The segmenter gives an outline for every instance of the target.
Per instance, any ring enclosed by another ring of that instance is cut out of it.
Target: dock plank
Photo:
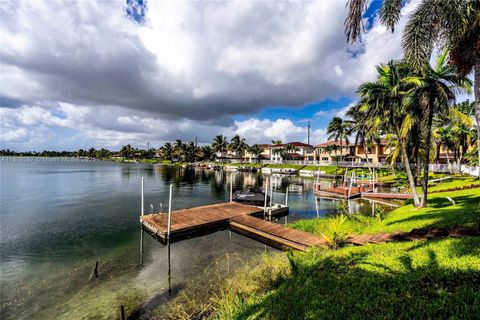
[[[238,216],[256,214],[263,211],[257,207],[242,204],[235,202],[222,203],[183,209],[173,211],[171,217],[171,237],[181,234],[187,233],[196,229],[201,229],[213,225],[219,225],[223,223],[227,226],[229,219]],[[166,240],[168,224],[168,214],[165,213],[161,214],[156,214],[146,215],[140,218],[141,223],[146,229],[162,239]]]
[[[250,216],[238,216],[230,219],[230,227],[235,231],[239,231],[243,234],[260,240],[264,240],[277,247],[285,248],[290,247],[303,251],[312,246],[325,246],[327,244],[323,238],[309,233],[286,227],[270,222]]]

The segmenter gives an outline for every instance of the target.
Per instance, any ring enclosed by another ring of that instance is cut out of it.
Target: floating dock
[[[294,249],[304,251],[310,247],[315,246],[326,246],[327,244],[322,237],[309,233],[286,227],[270,222],[250,216],[238,216],[230,220],[230,229],[236,232],[282,250]]]
[[[361,195],[362,197],[376,199],[409,199],[413,198],[412,194],[400,193],[366,193],[364,191]]]
[[[263,220],[263,208],[232,202],[223,203],[173,211],[171,214],[171,222],[170,239],[168,236],[168,214],[165,213],[145,215],[140,217],[141,226],[154,237],[163,243],[180,241],[184,239],[196,237],[211,233],[216,231],[228,229],[280,249],[294,249],[303,251],[312,246],[322,245],[326,245],[324,238],[309,233],[285,227],[275,223]],[[277,213],[284,214],[288,207],[282,206],[278,213],[273,210],[272,215]]]

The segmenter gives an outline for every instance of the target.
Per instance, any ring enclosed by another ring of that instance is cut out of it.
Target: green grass
[[[480,312],[480,236],[479,237],[447,238],[439,240],[374,244],[360,247],[349,245],[335,249],[313,248],[305,252],[274,253],[263,254],[246,263],[245,267],[223,284],[223,288],[201,307],[201,312],[215,319],[413,319],[475,319]],[[480,189],[471,189],[452,192],[431,194],[428,208],[415,209],[409,204],[394,210],[381,219],[362,216],[335,223],[334,219],[317,219],[296,221],[291,227],[319,234],[326,234],[347,232],[360,234],[367,233],[388,232],[435,226],[471,225],[480,223]],[[442,182],[435,188],[442,189],[471,184],[475,179],[456,177],[452,181]],[[456,203],[455,207],[445,197],[452,197]]]
[[[312,165],[308,165],[303,168],[302,169],[302,170],[309,171],[314,171],[319,170],[327,174],[341,174],[343,171],[343,169],[339,168],[336,166],[320,166]]]
[[[264,164],[258,163],[226,163],[225,166],[233,166],[237,167],[238,166],[242,166],[249,167],[260,168],[264,166]]]
[[[270,164],[265,167],[270,168],[274,168],[291,169],[295,169],[300,170],[304,168],[306,166],[302,164]]]
[[[355,234],[402,231],[409,231],[415,228],[426,228],[434,226],[443,227],[447,227],[457,225],[476,225],[480,224],[480,189],[469,189],[465,190],[429,194],[428,208],[416,208],[411,204],[406,205],[389,212],[383,220],[369,217],[355,216],[348,222],[348,226]],[[328,231],[328,219],[311,219],[309,220],[301,220],[292,224],[291,227],[305,231],[320,234],[324,233]],[[466,178],[438,184],[434,189],[438,190],[450,188],[453,186],[462,186],[472,184],[475,180],[470,178]],[[454,206],[446,197],[449,197],[455,202]]]
[[[475,319],[480,313],[480,240],[477,236],[459,239],[446,239],[437,241],[393,243],[360,247],[348,247],[338,250],[311,250],[305,253],[297,253],[289,254],[289,260],[281,253],[275,253],[264,256],[260,260],[250,264],[227,283],[224,290],[214,301],[214,316],[219,319],[444,319],[452,318],[461,319]]]

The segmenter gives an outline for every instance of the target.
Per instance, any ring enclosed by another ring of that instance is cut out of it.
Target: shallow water
[[[168,202],[168,185],[174,184],[174,209],[221,202],[228,198],[227,177],[232,173],[221,171],[209,171],[158,165],[126,164],[107,162],[53,161],[39,160],[27,162],[7,161],[4,157],[0,162],[1,193],[0,230],[0,247],[1,315],[3,319],[116,319],[119,304],[126,304],[127,314],[146,301],[146,309],[155,309],[167,300],[169,284],[173,295],[193,287],[203,287],[241,266],[253,254],[270,249],[255,241],[227,231],[222,231],[206,236],[171,244],[170,276],[167,248],[143,233],[143,265],[140,265],[140,240],[141,234],[138,218],[140,210],[140,178],[145,176],[145,200],[147,214],[152,203],[157,212],[160,204]],[[290,222],[302,218],[322,217],[334,211],[337,205],[331,200],[315,198],[313,191],[314,180],[300,177],[273,176],[274,202],[285,202],[285,188],[289,185]],[[233,173],[235,189],[262,186],[265,180],[261,174]],[[371,208],[367,202],[355,200],[348,203],[349,210],[370,212]],[[98,279],[89,280],[96,260],[100,261]]]

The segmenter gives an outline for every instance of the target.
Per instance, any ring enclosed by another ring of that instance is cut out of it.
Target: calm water
[[[270,249],[255,241],[227,231],[222,231],[203,237],[171,244],[170,275],[169,279],[167,248],[144,233],[143,265],[140,265],[140,230],[138,219],[140,208],[140,177],[145,177],[145,201],[148,213],[150,203],[157,212],[160,203],[168,203],[168,185],[174,184],[174,209],[221,202],[228,198],[227,178],[230,173],[222,171],[207,171],[158,165],[124,164],[109,162],[50,161],[15,162],[0,159],[1,197],[0,230],[0,242],[1,319],[115,319],[120,304],[127,305],[127,314],[146,301],[145,309],[160,308],[168,298],[169,282],[173,296],[183,290],[202,290],[209,287],[211,282],[233,271],[255,253]],[[273,176],[274,202],[284,202],[286,186],[290,186],[289,202],[291,212],[287,222],[302,218],[322,217],[335,210],[335,203],[325,199],[316,199],[313,193],[313,180],[299,177]],[[260,174],[234,173],[235,189],[264,185],[264,177]],[[369,204],[356,199],[348,204],[352,211],[371,211]],[[96,260],[100,260],[99,279],[89,279]]]

